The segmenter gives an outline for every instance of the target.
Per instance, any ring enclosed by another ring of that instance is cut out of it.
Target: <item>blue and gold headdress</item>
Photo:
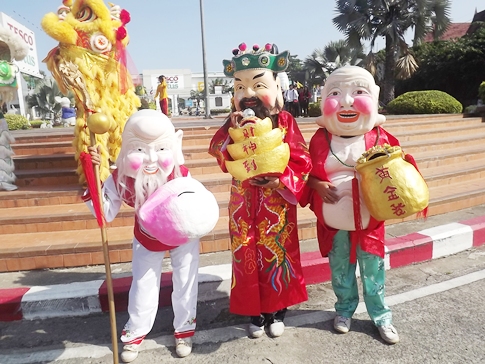
[[[254,45],[251,51],[246,52],[246,43],[241,43],[238,47],[233,50],[234,57],[230,60],[223,60],[224,70],[224,74],[228,77],[233,77],[235,72],[250,69],[263,69],[270,70],[274,72],[282,72],[286,70],[289,64],[289,52],[285,51],[278,54],[277,46],[267,43],[264,48],[260,48],[258,45]]]

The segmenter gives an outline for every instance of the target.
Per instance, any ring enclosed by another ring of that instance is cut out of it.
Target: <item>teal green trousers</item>
[[[359,296],[356,275],[356,264],[351,264],[349,260],[351,244],[348,231],[339,230],[334,238],[332,249],[329,255],[329,262],[332,274],[332,284],[334,292],[337,298],[335,309],[337,314],[348,318],[352,317],[359,303]],[[362,251],[358,245],[357,250],[357,261],[359,265],[361,278],[363,285],[363,296],[367,311],[371,319],[376,326],[386,326],[392,324],[392,314],[384,299],[385,291],[385,273],[384,260],[378,256]]]

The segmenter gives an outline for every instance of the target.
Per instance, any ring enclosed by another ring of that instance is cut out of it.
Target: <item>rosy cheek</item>
[[[371,98],[364,96],[359,96],[354,98],[354,102],[353,105],[356,110],[360,112],[365,114],[369,114],[372,112],[373,108],[373,103]]]
[[[273,100],[272,101],[269,95],[265,95],[261,97],[260,98],[260,99],[264,105],[271,105]]]
[[[128,157],[128,164],[130,169],[136,171],[138,171],[141,167],[143,163],[143,158],[139,156],[133,156],[133,155]]]
[[[174,158],[170,157],[159,158],[159,164],[161,167],[161,168],[165,170],[173,165],[173,159]]]
[[[337,99],[333,98],[329,98],[325,99],[323,111],[326,116],[336,113],[339,107],[339,102]]]

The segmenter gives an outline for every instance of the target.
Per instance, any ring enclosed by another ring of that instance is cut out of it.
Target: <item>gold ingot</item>
[[[263,135],[249,138],[237,143],[227,145],[227,150],[231,156],[234,160],[243,159],[255,154],[260,154],[265,152],[270,151],[282,144],[283,133],[280,128],[275,128]]]
[[[428,205],[429,201],[429,192],[428,187],[422,176],[414,166],[403,159],[403,151],[399,148],[393,152],[388,154],[380,152],[373,153],[367,157],[365,162],[356,164],[356,169],[361,178],[361,188],[366,205],[370,213],[376,220],[381,221],[404,218],[423,211]]]
[[[286,142],[271,150],[260,154],[255,154],[249,157],[248,158],[225,162],[226,167],[230,174],[236,179],[242,181],[259,176],[278,176],[283,173],[289,161],[290,153],[289,145]]]
[[[228,132],[234,143],[240,142],[252,137],[261,136],[271,131],[273,127],[271,119],[268,117],[264,119],[260,119],[256,117],[252,116],[241,120],[242,127],[229,128]]]

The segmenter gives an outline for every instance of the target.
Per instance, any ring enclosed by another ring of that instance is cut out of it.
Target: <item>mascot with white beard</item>
[[[219,217],[219,208],[213,194],[206,189],[201,183],[190,177],[188,169],[183,164],[182,141],[183,131],[176,131],[167,116],[154,110],[145,109],[134,113],[128,120],[122,135],[121,149],[114,171],[103,184],[103,206],[106,222],[112,221],[120,210],[123,202],[135,209],[135,220],[133,246],[132,271],[133,279],[130,291],[128,308],[129,318],[122,332],[121,339],[124,345],[121,356],[122,362],[130,362],[136,359],[142,342],[153,326],[159,303],[159,293],[163,258],[169,250],[173,274],[172,280],[173,284],[172,303],[174,314],[174,332],[177,356],[184,357],[192,352],[192,337],[195,331],[198,288],[199,239],[213,229]],[[94,165],[100,163],[100,155],[96,147],[90,147],[89,151]],[[93,211],[90,195],[88,190],[83,199]]]

